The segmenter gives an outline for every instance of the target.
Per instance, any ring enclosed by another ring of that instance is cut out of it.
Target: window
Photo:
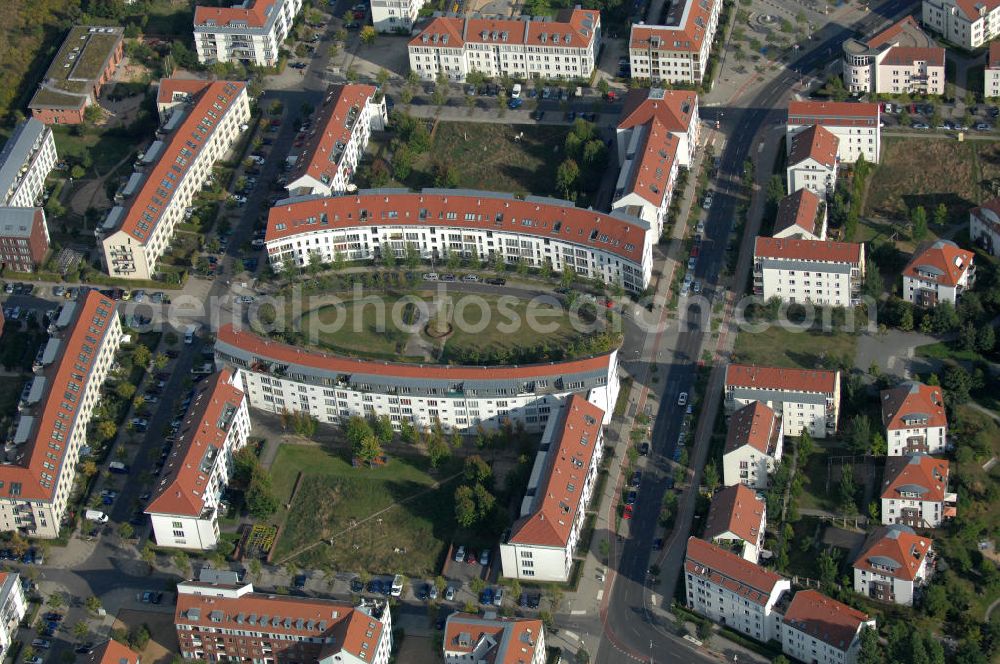
[[[185,532],[182,530],[174,530],[172,535],[176,538],[182,538],[185,536]]]

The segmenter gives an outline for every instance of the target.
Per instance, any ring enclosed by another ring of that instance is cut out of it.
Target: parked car
[[[678,395],[677,404],[679,406],[685,406],[688,402],[688,396],[689,396],[687,392],[682,392]]]
[[[632,519],[634,512],[632,505],[625,505],[623,513],[623,519]]]
[[[465,548],[463,545],[459,545],[455,552],[454,559],[455,562],[462,562],[465,558]]]
[[[490,559],[490,551],[487,549],[481,552],[479,558],[479,564],[483,566],[488,566]]]
[[[631,489],[628,493],[625,500],[626,505],[630,506],[635,504],[637,500],[637,491]]]
[[[480,597],[481,604],[486,605],[492,605],[494,600],[494,594],[492,588],[485,588]]]
[[[644,456],[648,455],[650,449],[650,445],[648,442],[644,442],[639,445],[638,449],[640,456]]]
[[[48,649],[51,647],[51,643],[49,640],[41,638],[37,638],[31,641],[31,646],[37,649]]]
[[[635,470],[630,481],[630,486],[634,488],[638,488],[641,482],[642,470]]]
[[[353,577],[350,582],[350,586],[351,592],[359,593],[364,591],[364,584],[359,577]]]
[[[454,587],[448,586],[445,591],[444,596],[445,600],[449,601],[453,601],[456,595],[456,591]]]

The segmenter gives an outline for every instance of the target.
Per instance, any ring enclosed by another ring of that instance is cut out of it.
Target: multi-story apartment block
[[[684,569],[688,608],[736,631],[762,642],[780,639],[782,618],[779,605],[786,601],[791,589],[790,581],[747,560],[724,548],[691,536],[688,540]]]
[[[20,272],[32,272],[44,261],[49,249],[50,238],[43,208],[0,207],[0,263],[4,268]]]
[[[244,4],[228,7],[196,6],[194,16],[194,39],[199,62],[206,63],[237,61],[260,66],[272,66],[277,63],[281,46],[290,32],[295,18],[302,6],[302,0],[245,0]]]
[[[731,411],[756,401],[763,402],[781,416],[785,435],[798,436],[806,429],[813,437],[823,438],[836,432],[838,423],[840,400],[840,374],[836,371],[792,369],[731,364],[727,367],[725,387],[726,407]]]
[[[995,98],[1000,97],[1000,41],[990,42],[986,64],[984,71],[984,97],[989,98]]]
[[[982,248],[992,256],[1000,256],[1000,198],[994,198],[970,210],[970,239],[976,245]]]
[[[441,74],[454,81],[463,81],[473,71],[492,78],[507,77],[518,79],[588,79],[594,71],[601,42],[600,11],[576,7],[562,11],[554,20],[525,17],[516,18],[436,16],[408,45],[410,69],[424,80],[434,80]]]
[[[204,81],[201,91],[192,94],[192,102],[183,109],[174,109],[168,124],[173,130],[168,137],[154,143],[148,151],[137,174],[123,192],[129,199],[111,209],[98,235],[103,248],[104,262],[109,275],[116,278],[149,280],[154,276],[157,261],[169,246],[176,225],[210,173],[215,162],[223,158],[235,143],[250,117],[249,101],[245,83],[228,81]]]
[[[325,423],[344,423],[352,416],[389,416],[395,427],[404,420],[427,429],[439,421],[446,430],[473,430],[479,426],[495,430],[503,421],[520,422],[528,432],[541,433],[566,396],[575,392],[588,392],[589,399],[610,414],[618,394],[617,350],[590,358],[545,364],[498,367],[405,364],[349,358],[309,350],[273,341],[228,325],[219,329],[215,348],[218,365],[239,367],[251,407],[272,413],[305,412]]]
[[[920,454],[899,457],[888,457],[885,466],[881,496],[881,507],[882,523],[886,525],[901,524],[914,528],[937,528],[946,519],[956,516],[957,494],[948,492],[949,461]]]
[[[825,202],[815,193],[809,189],[801,188],[779,201],[772,237],[783,239],[795,239],[819,241],[826,239],[827,223],[827,207]]]
[[[81,124],[84,120],[84,113],[87,106],[98,103],[102,86],[111,79],[123,57],[124,29],[120,27],[74,26],[69,32],[28,105],[32,117],[46,124]]]
[[[941,387],[914,382],[906,382],[881,392],[881,403],[882,423],[886,430],[887,452],[888,456],[901,456],[918,453],[934,455],[946,452],[948,426]]]
[[[698,143],[700,127],[697,94],[689,91],[668,91],[656,88],[649,90],[633,90],[626,97],[621,119],[617,128],[617,148],[620,170],[611,208],[642,219],[651,225],[655,238],[662,234],[664,220],[670,205],[679,168],[690,168]]]
[[[295,164],[286,188],[290,196],[313,195],[329,196],[346,190],[365,151],[372,131],[384,131],[388,119],[385,100],[373,85],[336,85],[328,90],[322,106],[318,109],[315,124],[299,154],[293,156]]]
[[[719,490],[713,495],[703,535],[704,539],[736,553],[749,562],[758,563],[763,544],[766,527],[766,504],[764,498],[744,484],[738,483]]]
[[[793,597],[785,612],[781,628],[782,649],[785,654],[799,661],[817,664],[855,664],[860,650],[860,635],[864,628],[875,628],[877,622],[864,613],[813,590],[799,590]]]
[[[85,445],[88,425],[94,409],[100,399],[101,387],[111,367],[122,336],[114,301],[90,290],[76,302],[67,304],[56,323],[56,328],[66,327],[49,340],[19,419],[7,464],[0,466],[0,530],[17,532],[25,536],[51,539],[58,536],[74,480],[81,447]]]
[[[89,664],[140,664],[140,658],[138,654],[125,645],[113,640],[110,640],[105,643],[93,649],[90,653],[85,661]]]
[[[555,417],[550,417],[542,438],[518,519],[514,524],[507,539],[500,547],[503,575],[510,578],[525,579],[535,582],[565,582],[569,579],[574,559],[573,555],[586,515],[586,509],[592,494],[603,453],[602,425],[606,412],[579,394],[572,394],[560,405]]]
[[[178,583],[175,624],[181,655],[186,659],[221,661],[237,657],[251,661],[265,661],[281,664],[312,662],[319,664],[389,664],[392,639],[391,612],[386,604],[377,602],[352,605],[346,602],[325,599],[288,597],[254,592],[252,584],[240,582],[236,573],[210,571],[199,580]]]
[[[741,484],[757,489],[766,489],[769,485],[769,475],[773,472],[781,458],[783,450],[784,432],[781,417],[765,404],[758,401],[753,401],[734,412],[730,418],[723,458],[723,481],[726,486]]]
[[[909,15],[865,42],[851,37],[843,43],[844,56],[842,64],[842,72],[845,88],[854,93],[944,95],[945,69],[945,49],[935,44],[934,40],[921,30],[914,18]]]
[[[339,255],[348,260],[373,260],[392,250],[401,259],[409,247],[426,260],[440,260],[448,254],[492,262],[499,255],[507,263],[541,267],[547,264],[556,271],[573,270],[576,275],[621,285],[627,292],[643,291],[651,280],[651,247],[656,241],[647,222],[618,212],[606,214],[578,208],[566,201],[528,196],[522,199],[508,194],[462,190],[429,189],[417,194],[398,190],[368,190],[341,197],[291,199],[277,203],[269,212],[265,241],[271,266],[278,271],[287,264],[306,266],[314,254],[327,263]]]
[[[218,515],[222,495],[231,476],[234,453],[245,447],[250,431],[249,412],[240,374],[227,368],[216,374],[199,386],[185,415],[151,502],[144,512],[150,516],[157,545],[196,550],[210,550],[216,547],[219,538]]]
[[[7,658],[11,645],[15,639],[19,626],[27,611],[28,605],[19,574],[15,572],[0,572],[0,657]]]
[[[420,11],[426,0],[371,0],[372,23],[375,29],[381,32],[402,32],[409,33],[416,22]]]
[[[922,0],[922,24],[927,28],[939,33],[950,42],[968,50],[976,49],[1000,35],[1000,0]]]
[[[863,244],[825,241],[771,238],[758,236],[755,241],[754,266],[754,293],[761,296],[766,300],[774,298],[793,304],[810,303],[829,306],[850,307],[859,304],[865,273],[865,253]]]
[[[931,574],[932,540],[918,535],[908,526],[896,524],[880,527],[870,534],[863,545],[860,554],[853,564],[854,591],[881,601],[912,606],[915,590],[927,582]]]
[[[932,307],[941,302],[948,302],[954,305],[965,291],[973,287],[975,281],[976,269],[974,263],[974,253],[960,248],[950,240],[939,239],[915,253],[903,271],[903,300],[924,307]]]
[[[58,158],[54,137],[51,129],[41,122],[33,118],[28,118],[17,125],[0,153],[0,207],[31,208],[41,204],[45,179],[57,162]]]
[[[712,45],[716,32],[724,0],[685,0],[669,4],[664,25],[633,24],[630,31],[629,56],[632,78],[648,79],[653,83],[683,83],[700,84],[706,73]]]
[[[544,664],[546,660],[545,640],[543,623],[539,619],[523,618],[490,618],[464,613],[453,613],[448,616],[444,631],[443,654],[445,664],[469,664],[473,662],[490,662],[496,664]]]
[[[835,187],[839,160],[838,156],[839,138],[821,125],[813,125],[791,137],[786,170],[787,191],[793,193],[805,187],[824,198],[832,194]]]
[[[790,151],[793,136],[815,125],[820,125],[838,138],[837,155],[841,162],[855,163],[862,154],[867,163],[878,163],[880,156],[880,104],[874,103],[834,102],[824,101],[794,101],[789,104],[786,131],[786,140]]]

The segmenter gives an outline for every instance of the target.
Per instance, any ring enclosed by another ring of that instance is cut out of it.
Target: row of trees
[[[608,160],[607,147],[597,133],[593,124],[577,118],[565,141],[564,150],[566,157],[557,169],[555,187],[565,198],[571,200],[576,197],[577,192],[594,190],[603,176]]]
[[[253,446],[248,445],[234,455],[234,470],[232,484],[234,488],[243,490],[247,511],[254,517],[260,519],[267,518],[277,511],[279,503],[274,493],[271,478],[261,464]]]

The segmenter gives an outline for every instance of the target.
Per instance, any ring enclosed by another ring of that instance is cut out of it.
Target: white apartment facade
[[[700,84],[706,73],[712,45],[717,29],[724,0],[684,0],[669,6],[665,25],[633,24],[630,31],[629,56],[632,78],[649,79],[653,84],[666,83],[681,83]]]
[[[150,503],[145,511],[150,517],[157,546],[195,550],[211,550],[217,547],[219,536],[218,515],[222,495],[230,479],[233,467],[233,455],[246,445],[251,427],[247,402],[239,372],[223,369],[198,388],[187,411]]]
[[[15,572],[1,572],[0,577],[0,657],[6,659],[11,645],[15,639],[20,624],[27,612],[28,604],[21,582],[19,574]]]
[[[364,154],[372,132],[384,130],[388,121],[385,99],[374,86],[349,84],[333,86],[327,92],[323,104],[318,110],[315,124],[299,154],[293,154],[295,165],[286,188],[290,196],[314,195],[327,196],[346,191]]]
[[[439,422],[447,430],[474,431],[478,426],[494,430],[505,421],[520,422],[530,433],[541,433],[566,397],[575,392],[588,392],[588,398],[610,414],[618,394],[617,350],[590,358],[545,364],[510,367],[434,366],[353,359],[308,350],[273,341],[227,325],[219,329],[215,347],[217,365],[240,368],[250,406],[269,413],[303,412],[331,425],[345,423],[353,416],[388,416],[396,428],[403,420],[427,429]]]
[[[368,190],[333,198],[306,198],[283,200],[270,209],[265,241],[271,267],[281,271],[289,261],[294,266],[308,266],[312,254],[329,263],[338,255],[348,260],[373,260],[391,251],[401,259],[409,248],[415,249],[424,260],[441,260],[449,254],[492,262],[499,255],[507,263],[539,268],[547,264],[558,273],[571,268],[577,275],[619,284],[628,292],[643,291],[651,281],[653,236],[648,222],[619,212],[605,214],[579,208],[566,201],[528,196],[522,199],[502,193],[430,188],[417,194],[398,190]]]
[[[738,483],[719,490],[713,496],[705,524],[704,539],[729,549],[751,563],[758,564],[760,553],[763,548],[766,527],[766,503],[763,497],[744,484]]]
[[[781,640],[783,653],[799,661],[817,664],[855,664],[860,650],[860,635],[864,628],[876,629],[876,621],[864,613],[813,590],[802,590],[796,592],[786,610],[781,626]]]
[[[491,78],[508,77],[516,79],[589,79],[595,68],[601,40],[600,11],[577,7],[560,12],[555,20],[536,20],[531,17],[509,18],[436,16],[408,45],[410,69],[423,80],[432,81],[442,74],[452,81],[464,81],[469,74],[475,72]]]
[[[938,386],[931,386],[915,382],[905,382],[893,388],[881,391],[881,404],[882,422],[886,431],[887,455],[891,457],[919,453],[933,455],[944,454],[947,446],[947,433],[948,427],[942,389]]]
[[[370,0],[372,23],[375,29],[380,32],[402,32],[409,33],[416,22],[421,8],[425,5],[425,0]]]
[[[945,73],[945,49],[939,46],[919,28],[914,18],[909,15],[865,42],[851,38],[843,43],[842,73],[845,87],[854,93],[944,95]]]
[[[949,240],[936,240],[929,246],[915,253],[903,272],[903,300],[924,307],[932,307],[941,302],[948,302],[955,306],[963,293],[974,286],[976,273],[973,252],[959,248],[955,243]]]
[[[48,126],[33,118],[28,118],[16,126],[10,138],[0,152],[0,207],[31,208],[40,205],[45,181],[58,159],[53,133]]]
[[[546,660],[544,625],[540,619],[489,617],[463,613],[451,613],[445,622],[442,648],[444,664],[469,664],[473,662],[492,662],[496,664],[544,664]]]
[[[793,101],[789,103],[786,130],[786,140],[789,150],[793,136],[815,125],[820,125],[838,138],[837,155],[841,163],[855,163],[862,154],[867,163],[878,163],[880,156],[881,124],[881,106],[875,103],[836,102],[824,101]]]
[[[105,266],[110,276],[125,279],[150,280],[155,273],[157,261],[168,248],[177,224],[183,220],[185,210],[199,191],[215,163],[223,158],[239,138],[245,124],[250,118],[250,106],[245,83],[228,81],[205,81],[205,85],[171,134],[146,154],[153,162],[147,167],[141,165],[134,192],[126,187],[127,200],[111,209],[103,225],[97,232],[102,245]]]
[[[865,273],[865,253],[863,244],[825,241],[759,237],[755,241],[754,266],[754,293],[768,300],[774,297],[791,304],[810,303],[823,306],[852,307],[859,304]]]
[[[1000,0],[922,0],[922,23],[925,27],[937,32],[949,41],[967,50],[977,49],[1000,35]]]
[[[725,406],[730,412],[756,401],[764,403],[781,417],[785,436],[800,436],[803,430],[807,430],[815,438],[823,438],[836,432],[838,423],[840,403],[840,374],[836,371],[791,369],[734,364],[727,366],[725,389]]]
[[[781,417],[772,409],[760,401],[753,401],[734,412],[730,417],[723,457],[723,482],[726,487],[742,484],[755,489],[766,489],[769,485],[769,478],[776,468],[783,454],[784,430]]]
[[[86,444],[88,426],[94,410],[101,397],[101,388],[114,362],[114,356],[121,342],[122,330],[114,301],[90,290],[75,303],[67,304],[56,324],[56,329],[64,328],[49,340],[34,379],[26,407],[21,412],[8,464],[0,466],[0,530],[17,532],[23,536],[51,539],[58,537],[74,481],[81,448]]]
[[[787,191],[793,193],[805,188],[824,198],[832,195],[835,187],[839,160],[838,154],[839,138],[821,125],[814,125],[791,137],[786,170]]]
[[[989,98],[995,98],[1000,97],[1000,41],[989,43],[986,65],[984,71],[984,97]]]
[[[932,539],[923,536],[919,536],[909,527],[902,525],[893,525],[879,527],[867,538],[858,557],[853,564],[854,591],[880,601],[909,606],[913,605],[915,591],[929,580],[932,569]]]
[[[500,545],[502,573],[505,577],[538,582],[567,582],[571,574],[575,551],[586,516],[586,512],[596,481],[603,453],[603,424],[606,414],[603,409],[589,402],[580,394],[572,394],[561,404],[555,417],[550,418],[541,441],[518,519],[513,525],[507,540]]]
[[[302,0],[245,0],[244,4],[228,7],[196,6],[194,16],[194,39],[199,62],[206,64],[237,61],[259,66],[274,66],[278,61],[281,48],[292,27],[295,18],[302,7]]]
[[[994,198],[970,210],[970,239],[972,243],[981,248],[994,257],[1000,257],[1000,198]]]
[[[948,491],[949,461],[920,454],[897,457],[887,457],[884,474],[881,497],[881,512],[883,525],[901,524],[914,528],[938,528],[943,521],[956,515],[957,494]]]

